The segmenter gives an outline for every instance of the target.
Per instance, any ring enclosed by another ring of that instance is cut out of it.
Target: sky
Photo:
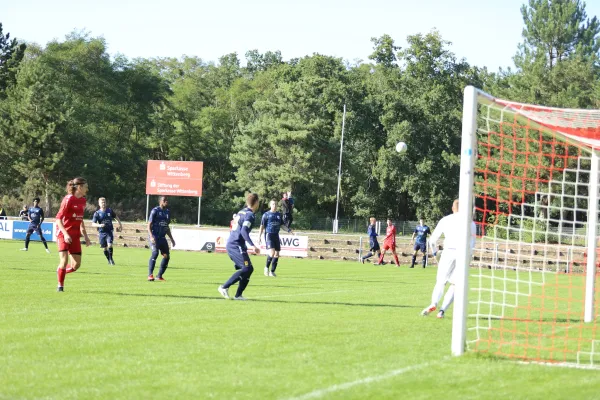
[[[351,62],[358,60],[367,61],[372,49],[370,38],[389,34],[399,46],[406,47],[406,36],[438,29],[444,40],[452,42],[450,48],[458,58],[465,58],[470,64],[496,71],[513,65],[512,59],[522,38],[523,23],[520,8],[526,0],[306,0],[299,1],[277,0],[63,0],[0,0],[0,19],[4,32],[25,41],[43,45],[54,39],[63,40],[66,35],[74,30],[88,31],[91,36],[104,38],[112,55],[119,53],[131,58],[198,56],[207,61],[217,61],[221,55],[237,52],[243,62],[246,51],[256,49],[262,52],[280,50],[284,60],[318,53],[338,57]],[[587,17],[600,16],[600,0],[587,0]]]

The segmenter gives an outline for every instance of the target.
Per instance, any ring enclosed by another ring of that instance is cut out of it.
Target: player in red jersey
[[[394,259],[395,264],[399,267],[399,262],[398,257],[396,251],[396,228],[392,223],[391,219],[387,219],[387,223],[386,236],[384,240],[383,249],[378,264],[374,265],[378,265],[382,264],[385,254],[388,249],[392,252]]]
[[[80,239],[82,233],[87,247],[90,243],[83,220],[86,203],[85,195],[89,189],[85,179],[78,177],[68,182],[66,189],[68,194],[63,198],[60,209],[56,216],[56,223],[59,230],[57,237],[57,241],[59,256],[59,265],[57,270],[58,284],[58,292],[64,292],[64,282],[66,274],[77,271],[81,264],[81,257],[82,253]],[[70,265],[67,265],[70,257]]]

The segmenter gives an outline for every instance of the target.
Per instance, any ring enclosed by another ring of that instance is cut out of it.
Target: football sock
[[[48,247],[47,242],[43,236],[41,237],[41,241],[42,241],[45,248],[48,249]]]
[[[414,267],[416,260],[416,255],[414,255],[413,254],[412,259],[411,267]]]
[[[278,264],[279,257],[277,257],[273,258],[273,259],[271,271],[274,272],[275,272],[276,269]]]
[[[363,258],[363,260],[365,260],[373,256],[373,253],[371,252],[367,253]]]
[[[148,276],[153,275],[154,267],[155,269],[156,259],[158,255],[158,251],[153,251],[149,260],[148,267]]]
[[[158,277],[162,277],[167,268],[169,263],[170,257],[171,256],[167,255],[162,259],[160,266]]]
[[[66,272],[64,269],[58,268],[57,271],[57,275],[58,285],[60,286],[64,286],[64,282],[66,274]]]
[[[267,270],[270,266],[273,259],[271,256],[267,256],[266,265]]]
[[[66,275],[67,274],[71,273],[76,272],[76,269],[73,268],[69,265],[68,265],[65,271],[66,271]]]
[[[29,245],[30,241],[30,234],[27,234],[25,240],[25,248],[27,249]]]
[[[395,253],[394,256],[394,260],[396,265],[399,266],[399,260],[397,255]]]
[[[243,272],[242,269],[238,269],[222,286],[224,287],[222,288],[228,288],[237,282],[241,280],[240,276],[241,276]]]
[[[422,266],[425,267],[426,265],[427,260],[426,256],[423,256],[422,262]]]
[[[110,261],[110,255],[108,249],[105,248],[103,251],[104,255],[105,255],[106,259]]]
[[[113,247],[109,247],[108,249],[110,258],[110,260],[113,260]]]

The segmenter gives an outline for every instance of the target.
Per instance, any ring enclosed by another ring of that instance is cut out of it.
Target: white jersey
[[[459,240],[458,234],[459,224],[459,213],[454,213],[441,219],[437,225],[430,239],[431,246],[434,247],[443,233],[444,237],[443,250],[457,249]],[[476,232],[476,227],[474,222],[471,222],[471,248],[475,248]]]

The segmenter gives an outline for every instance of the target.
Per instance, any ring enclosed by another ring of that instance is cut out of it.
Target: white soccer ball
[[[400,153],[405,152],[407,150],[407,146],[406,143],[402,142],[398,142],[396,146],[396,151]]]

